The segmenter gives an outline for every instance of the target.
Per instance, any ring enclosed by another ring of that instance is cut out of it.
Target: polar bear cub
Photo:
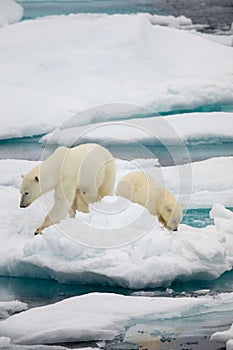
[[[157,216],[159,221],[167,228],[174,231],[178,230],[178,225],[182,219],[182,207],[181,205],[171,192],[156,182],[156,180],[149,175],[143,172],[137,171],[128,174],[122,178],[118,184],[117,189],[117,195],[123,197],[141,205],[145,207],[149,210],[151,214]]]
[[[54,204],[51,210],[45,218],[41,226],[37,228],[35,234],[41,233],[43,229],[61,221],[69,213],[71,217],[75,216],[76,211],[89,212],[89,203],[96,202],[107,195],[112,195],[114,189],[115,175],[115,163],[112,154],[105,148],[97,144],[83,144],[73,148],[69,148],[62,146],[57,148],[51,156],[33,169],[23,177],[21,188],[21,196],[20,207],[23,208],[27,207],[44,193],[54,189]]]

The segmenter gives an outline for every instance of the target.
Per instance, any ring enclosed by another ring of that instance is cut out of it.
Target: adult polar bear
[[[54,196],[55,202],[51,210],[45,218],[41,226],[37,228],[35,234],[41,233],[43,229],[61,221],[69,213],[71,217],[74,217],[77,210],[84,212],[88,212],[89,208],[89,203],[96,202],[105,196],[113,193],[115,178],[115,163],[112,154],[105,148],[97,144],[83,144],[73,148],[69,148],[62,146],[57,148],[51,156],[33,169],[27,174],[23,176],[21,188],[21,196],[20,207],[24,208],[29,206],[33,202],[41,195],[51,190],[55,190]]]
[[[121,196],[134,202],[146,207],[150,212],[153,215],[157,216],[159,221],[166,227],[171,230],[176,231],[179,223],[182,219],[182,206],[174,196],[174,195],[165,188],[155,181],[156,180],[149,175],[143,172],[136,171],[128,174],[123,177],[118,184],[117,189],[117,195]]]

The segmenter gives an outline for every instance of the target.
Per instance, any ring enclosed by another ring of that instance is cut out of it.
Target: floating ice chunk
[[[210,212],[210,217],[213,218],[217,217],[226,219],[233,220],[233,212],[229,210],[226,209],[223,205],[219,203],[215,203],[212,208]]]
[[[170,16],[152,15],[148,15],[151,23],[154,25],[169,26],[169,27],[178,28],[189,27],[193,25],[192,20],[184,16],[180,16],[176,17],[171,15]]]
[[[152,25],[147,14],[127,15],[81,15],[56,16],[21,22],[0,31],[0,45],[2,49],[0,60],[1,87],[0,94],[2,122],[0,138],[5,138],[46,133],[61,125],[67,119],[88,108],[98,105],[105,105],[117,101],[121,107],[117,108],[115,102],[110,113],[105,112],[90,114],[84,112],[85,118],[80,114],[80,126],[99,121],[120,120],[135,116],[140,108],[144,108],[144,113],[140,112],[141,116],[161,112],[190,109],[212,105],[224,106],[233,103],[232,53],[231,49],[184,31],[157,25]]]
[[[92,205],[89,214],[77,213],[75,219],[65,219],[59,224],[49,228],[40,236],[34,236],[35,227],[39,226],[53,202],[52,193],[36,201],[27,209],[19,208],[20,193],[18,187],[21,174],[24,168],[31,169],[38,162],[15,161],[15,167],[17,171],[14,171],[14,161],[3,160],[0,164],[5,171],[0,172],[0,275],[52,278],[62,282],[96,283],[134,288],[142,288],[169,285],[174,279],[215,278],[233,267],[233,241],[231,213],[223,207],[215,205],[211,213],[216,224],[200,229],[194,228],[181,224],[178,231],[174,233],[161,228],[156,219],[144,208],[118,197],[106,197],[100,202]],[[203,206],[203,202],[208,207],[215,197],[220,202],[222,192],[225,195],[222,202],[232,206],[232,175],[233,157],[217,158],[178,167],[158,168],[155,160],[131,162],[117,160],[117,183],[120,177],[133,170],[138,166],[157,178],[159,175],[170,190],[182,199],[189,198],[189,207]],[[186,174],[192,174],[191,188]],[[211,182],[208,176],[211,172]],[[14,177],[18,171],[18,178]]]
[[[0,27],[3,26],[17,22],[21,20],[23,16],[23,7],[19,4],[17,3],[13,0],[1,0],[0,3]]]
[[[138,323],[147,323],[159,320],[159,324],[153,323],[154,330],[160,332],[160,325],[164,320],[173,319],[177,320],[190,317],[204,315],[214,311],[219,310],[223,313],[233,305],[233,296],[231,292],[227,295],[221,294],[217,297],[204,296],[198,298],[184,297],[180,298],[160,297],[128,297],[115,294],[102,293],[93,293],[91,294],[70,298],[54,304],[42,307],[32,309],[3,321],[0,324],[0,333],[4,336],[10,338],[13,344],[52,344],[52,343],[99,340],[110,340],[120,334],[124,334],[134,325]]]
[[[226,209],[222,204],[216,203],[215,203],[212,208],[210,212],[210,217],[213,218],[214,218],[214,222],[216,227],[219,231],[224,231],[233,234],[233,212],[229,210]]]
[[[16,300],[17,301],[1,302],[0,303],[0,319],[2,318],[6,318],[15,313],[22,312],[20,311],[25,311],[27,308],[27,304],[24,303]]]
[[[101,202],[92,207],[90,213],[86,214],[79,213],[75,219],[66,219],[59,224],[48,229],[41,236],[33,236],[34,229],[46,213],[44,206],[38,201],[27,210],[19,209],[15,210],[5,210],[3,199],[0,214],[0,239],[1,243],[0,248],[0,274],[3,275],[45,278],[52,278],[62,282],[96,283],[133,288],[142,288],[160,286],[171,283],[175,279],[202,278],[206,279],[215,278],[233,266],[232,235],[222,229],[220,232],[214,225],[201,229],[192,228],[181,224],[176,234],[160,228],[156,223],[156,218],[150,215],[144,208],[129,202],[125,210],[121,211],[118,205],[124,202],[120,198],[107,203]],[[4,199],[7,195],[8,187],[0,189],[0,196]]]

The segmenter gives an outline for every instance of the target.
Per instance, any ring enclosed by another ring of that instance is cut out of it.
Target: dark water
[[[232,22],[233,22],[233,0],[91,0],[87,1],[83,0],[78,0],[74,1],[47,1],[45,2],[21,1],[25,9],[25,19],[30,19],[38,16],[67,14],[74,13],[105,13],[112,14],[119,13],[124,14],[140,12],[147,12],[152,14],[169,15],[176,15],[174,16],[184,15],[189,18],[191,18],[194,24],[206,24],[209,26],[204,30],[208,31],[221,30],[229,30]]]
[[[200,291],[206,290],[206,293],[213,295],[223,292],[232,292],[233,288],[233,270],[225,272],[220,278],[213,280],[193,280],[188,282],[174,281],[171,286],[152,289],[148,289],[145,295],[144,291],[105,286],[95,285],[65,284],[59,283],[53,280],[27,278],[23,278],[0,276],[0,301],[4,301],[19,300],[28,304],[29,308],[45,305],[57,302],[69,297],[78,296],[94,292],[115,293],[123,295],[137,295],[161,297],[178,297],[191,296],[195,297],[200,296]],[[207,290],[211,290],[208,293]]]

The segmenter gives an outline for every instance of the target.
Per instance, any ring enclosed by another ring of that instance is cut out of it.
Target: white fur
[[[132,201],[132,202],[140,204],[144,206],[149,210],[151,214],[157,216],[160,222],[167,228],[172,230],[176,230],[180,221],[182,220],[182,206],[174,196],[174,195],[165,188],[158,183],[149,175],[142,172],[135,171],[128,174],[121,179],[117,187],[117,194]]]
[[[102,146],[95,144],[84,144],[70,149],[66,147],[60,147],[46,160],[23,177],[21,188],[21,207],[27,207],[42,194],[53,189],[55,190],[54,197],[55,201],[54,205],[42,224],[35,232],[40,233],[44,228],[59,222],[70,212],[70,216],[74,217],[76,210],[87,212],[89,203],[98,201],[106,195],[111,195],[113,191],[115,178],[115,164],[112,156],[110,152]]]

